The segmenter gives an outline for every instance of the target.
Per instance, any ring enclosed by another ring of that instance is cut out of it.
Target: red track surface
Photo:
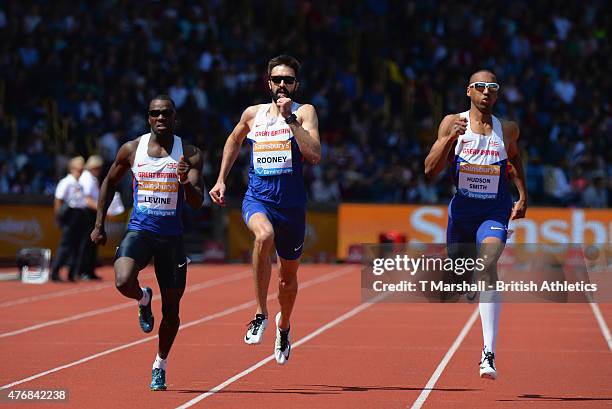
[[[154,300],[156,330],[145,336],[138,327],[135,303],[122,297],[114,288],[110,267],[99,270],[105,281],[68,284],[23,285],[17,282],[0,282],[0,355],[2,359],[0,387],[49,371],[54,371],[14,386],[9,389],[69,389],[69,402],[51,407],[99,408],[178,407],[232,378],[220,391],[197,402],[193,407],[234,408],[403,408],[412,406],[475,309],[475,305],[405,304],[376,304],[360,307],[360,279],[358,266],[306,265],[300,271],[301,288],[292,322],[293,348],[289,365],[280,368],[273,359],[257,368],[251,367],[272,354],[274,339],[273,319],[261,346],[247,346],[241,341],[253,311],[253,291],[248,265],[220,265],[212,266],[191,266],[181,312],[182,327],[168,361],[168,392],[149,392],[150,368],[157,349],[156,331],[161,317],[160,300]],[[612,408],[612,355],[588,304],[507,304],[503,307],[497,355],[498,381],[480,380],[477,368],[482,341],[479,319],[475,322],[424,401],[423,408]],[[354,313],[299,345],[298,341],[350,311]],[[147,268],[140,277],[158,293],[151,271]],[[612,305],[600,305],[605,320],[612,323]],[[272,318],[279,309],[276,300],[268,301]],[[252,369],[239,378],[234,377],[248,368]],[[20,405],[16,407],[42,407],[47,405]],[[40,328],[26,329],[41,324]]]

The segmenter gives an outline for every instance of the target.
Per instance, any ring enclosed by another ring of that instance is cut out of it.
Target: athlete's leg
[[[125,296],[137,300],[139,308],[139,324],[142,330],[146,333],[152,332],[154,325],[154,318],[151,307],[152,295],[152,290],[149,288],[141,288],[138,281],[138,274],[140,270],[146,266],[152,257],[153,251],[151,240],[147,233],[142,231],[128,231],[117,250],[115,264],[115,282],[116,288]]]
[[[479,279],[483,280],[490,284],[494,285],[498,278],[497,271],[497,263],[503,251],[507,237],[507,226],[501,222],[496,220],[487,220],[479,226],[477,233],[477,242],[479,247],[478,256],[483,259],[484,268],[481,273]]]
[[[162,319],[159,329],[159,339],[158,356],[165,361],[169,353],[179,328],[180,324],[180,319],[179,315],[180,307],[180,301],[184,293],[186,282],[187,260],[184,251],[182,236],[158,240],[157,245],[154,265],[156,277],[159,285],[162,301]]]
[[[137,231],[128,231],[124,237],[116,253],[116,259],[114,264],[115,270],[115,284],[117,289],[126,297],[138,300],[143,299],[143,292],[138,281],[138,272],[147,265],[151,258],[153,253],[151,248],[147,242],[145,237]]]
[[[453,218],[449,217],[447,227],[447,247],[448,257],[454,260],[461,259],[471,259],[475,258],[477,254],[476,239],[476,233],[479,225],[473,221],[466,218]],[[471,283],[473,276],[473,270],[450,271],[444,270],[443,277],[445,283],[456,284],[460,284],[466,282]],[[459,300],[461,294],[454,292],[441,292],[441,300],[444,302],[455,302]]]
[[[305,231],[305,208],[300,208],[278,209],[273,210],[276,223],[275,234],[275,245],[279,260],[279,287],[278,296],[281,312],[281,316],[279,320],[279,328],[285,330],[289,328],[291,315],[298,291],[298,286],[297,273],[299,266],[304,243]]]
[[[493,361],[496,349],[496,342],[498,331],[501,308],[501,297],[499,292],[495,290],[484,291],[480,295],[479,309],[481,320],[484,346],[482,351],[480,372],[482,377],[495,379],[497,375]],[[479,228],[477,234],[477,239],[479,246],[479,258],[484,260],[484,268],[480,275],[479,280],[483,280],[488,284],[495,286],[496,281],[498,280],[497,267],[497,262],[503,251],[507,235],[507,226],[499,221],[491,220],[487,220]]]
[[[151,391],[161,391],[166,390],[166,361],[174,341],[180,325],[179,311],[181,298],[184,292],[186,280],[187,259],[184,252],[182,236],[161,237],[156,236],[151,238],[155,252],[155,273],[159,285],[162,301],[162,319],[159,330],[158,352],[152,366],[152,380],[150,386]]]
[[[142,299],[143,293],[141,289],[137,278],[139,270],[134,259],[129,257],[120,257],[116,259],[114,266],[115,268],[115,284],[117,289],[126,297],[138,300]]]
[[[300,264],[300,259],[290,260],[285,259],[279,256],[279,273],[278,296],[281,314],[281,317],[279,321],[279,328],[284,330],[289,328],[291,315],[295,302],[297,296],[298,288],[297,272]]]
[[[162,303],[162,320],[159,329],[159,341],[158,354],[162,359],[166,359],[172,346],[180,325],[180,318],[179,314],[180,306],[180,301],[184,292],[184,288],[160,288]]]
[[[255,236],[252,259],[254,284],[256,296],[257,309],[256,313],[268,316],[267,303],[268,290],[271,274],[271,259],[270,254],[274,244],[274,230],[272,224],[265,213],[258,212],[251,215],[247,222],[247,227]]]

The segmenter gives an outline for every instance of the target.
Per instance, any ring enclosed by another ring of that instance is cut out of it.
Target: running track
[[[156,327],[152,334],[143,334],[138,327],[135,302],[123,299],[113,287],[110,267],[99,270],[105,281],[68,284],[23,285],[18,282],[0,282],[0,357],[0,387],[4,389],[69,389],[69,402],[51,406],[80,408],[189,407],[234,408],[612,408],[612,344],[606,323],[612,323],[612,304],[601,304],[593,309],[589,304],[505,304],[502,310],[497,362],[500,378],[495,382],[479,379],[477,369],[481,344],[481,331],[474,304],[361,304],[359,266],[304,265],[300,272],[300,291],[292,323],[293,352],[288,366],[279,367],[271,356],[274,342],[273,319],[261,346],[247,346],[241,341],[253,311],[252,283],[248,265],[191,266],[181,312],[182,326],[169,359],[166,392],[149,392],[150,370],[157,346],[156,332],[161,318],[159,299],[154,300]],[[269,305],[272,318],[278,310],[273,279]],[[150,268],[141,273],[142,282],[157,288]],[[48,404],[17,406],[44,407]]]

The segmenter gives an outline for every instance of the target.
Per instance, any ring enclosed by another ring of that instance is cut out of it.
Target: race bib
[[[179,185],[176,179],[174,181],[168,180],[164,181],[156,180],[142,180],[138,181],[138,211],[145,214],[159,216],[172,216],[176,215]]]
[[[458,182],[458,189],[460,194],[464,196],[476,199],[483,199],[488,200],[497,198],[500,174],[500,165],[482,165],[470,164],[464,162],[460,164]]]
[[[284,141],[275,141],[253,142],[253,165],[256,176],[269,176],[292,173],[292,160],[291,139]]]

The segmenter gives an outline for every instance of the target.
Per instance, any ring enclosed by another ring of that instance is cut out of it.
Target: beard
[[[291,98],[289,99],[294,100],[295,92],[290,92],[285,88],[278,88],[275,92],[270,89],[269,88],[269,92],[275,104],[276,103],[280,97],[278,94],[280,92],[284,93],[286,98]]]

